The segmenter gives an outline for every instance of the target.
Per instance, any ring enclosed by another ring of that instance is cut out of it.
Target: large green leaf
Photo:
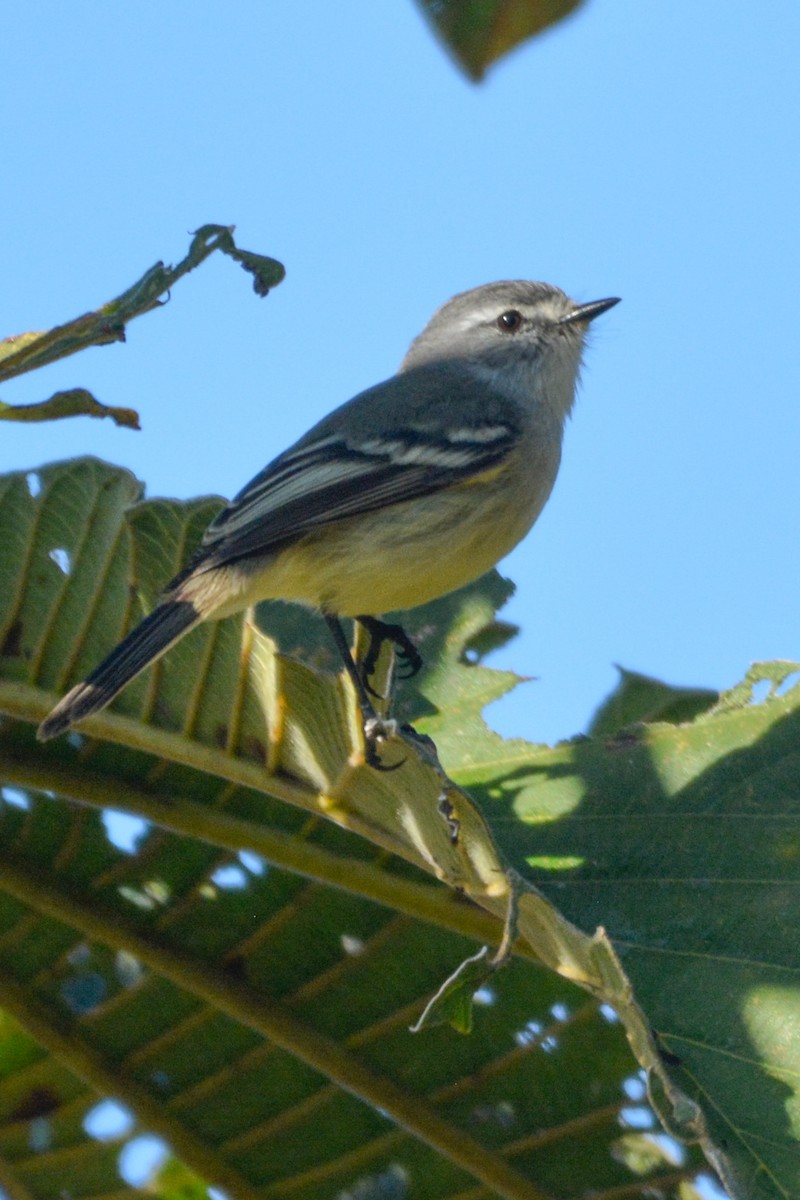
[[[587,929],[600,922],[606,928],[679,1086],[703,1108],[722,1172],[738,1195],[762,1198],[800,1195],[800,958],[797,935],[800,864],[800,685],[784,691],[798,664],[767,664],[749,673],[747,685],[736,689],[691,724],[634,726],[606,740],[581,740],[552,749],[527,747],[523,762],[474,762],[460,780],[477,796],[503,851],[570,919]],[[771,694],[761,703],[753,703],[753,686],[767,682]]]
[[[617,734],[548,748],[503,740],[485,729],[479,709],[511,680],[463,662],[492,620],[497,585],[476,586],[424,613],[431,667],[401,704],[436,741],[448,772],[480,800],[480,809],[447,781],[424,742],[397,737],[382,752],[403,768],[384,775],[365,766],[355,707],[343,682],[274,653],[268,637],[240,619],[197,631],[78,734],[41,748],[28,723],[108,649],[185,557],[218,502],[146,502],[123,514],[139,490],[131,477],[88,459],[4,480],[2,492],[2,708],[14,718],[0,732],[4,778],[17,790],[4,815],[1,872],[5,901],[1,1003],[49,1053],[98,1091],[116,1093],[202,1177],[241,1194],[252,1187],[319,1195],[399,1164],[434,1195],[457,1192],[465,1172],[500,1196],[622,1186],[647,1153],[613,1141],[608,1123],[582,1156],[544,1155],[539,1129],[556,1145],[572,1122],[592,1129],[597,1111],[568,1061],[556,1097],[526,1056],[523,1102],[504,1071],[513,1038],[540,1037],[542,988],[560,1029],[578,1010],[599,1023],[581,1049],[589,1078],[609,1080],[600,1108],[606,1111],[632,1068],[620,1066],[595,1000],[614,1003],[669,1125],[700,1140],[736,1195],[792,1196],[798,1189],[796,1082],[800,1068],[797,1012],[798,688],[786,691],[793,664],[764,668],[690,724],[630,725]],[[563,981],[522,960],[488,980],[492,1000],[469,1040],[432,1028],[410,1041],[405,1027],[475,939],[498,940],[492,921],[424,882],[420,870],[438,875],[502,917],[514,890],[485,821],[510,862],[588,933],[602,923],[626,969],[603,936],[583,937],[529,890],[519,897],[519,929],[528,950],[596,997],[580,1002]],[[97,812],[105,806],[141,813],[156,825],[134,857],[114,855]],[[220,849],[231,853],[258,850],[274,867],[252,879],[239,863],[237,890],[220,884]],[[475,1126],[485,1089],[513,1111],[514,1133]],[[197,1097],[176,1122],[151,1077],[155,1068]],[[148,986],[113,984],[119,953],[142,964]],[[402,1130],[403,1156],[384,1155],[387,1116]],[[93,967],[73,982],[76,948],[86,943]],[[253,1061],[255,1099],[232,1103]],[[204,1004],[211,1042],[199,1041],[192,1014]],[[147,1058],[150,1076],[126,1075],[129,1054]],[[269,1084],[277,1064],[289,1117]],[[772,691],[760,704],[752,698],[762,676]],[[470,1104],[449,1103],[464,1087]],[[47,1075],[43,1092],[62,1097]]]
[[[514,890],[479,811],[447,780],[424,742],[398,736],[382,752],[403,767],[385,774],[366,767],[355,705],[344,682],[274,653],[268,637],[241,619],[198,630],[80,732],[41,747],[32,730],[55,696],[107,650],[188,552],[217,502],[146,502],[123,514],[140,489],[130,476],[89,459],[4,479],[0,494],[1,706],[0,755],[5,786],[0,835],[0,1003],[25,1030],[37,1062],[0,1070],[0,1110],[10,1114],[0,1153],[18,1193],[44,1197],[63,1185],[68,1161],[72,1194],[120,1188],[114,1154],[95,1145],[80,1123],[98,1095],[114,1095],[202,1178],[236,1195],[336,1196],[345,1188],[368,1194],[535,1197],[651,1187],[671,1196],[696,1171],[696,1158],[636,1127],[649,1119],[625,1032],[679,1110],[687,1106],[665,1072],[607,941],[582,935],[531,891],[519,896],[519,956],[484,987],[472,1037],[440,1026],[413,1036],[407,1030],[441,982],[482,941],[496,942]],[[456,713],[447,763],[452,772],[505,745],[480,722],[479,706],[510,681],[463,662],[469,651],[497,640],[490,581],[429,612],[429,645],[442,651],[408,710],[426,708],[433,729],[440,700]],[[110,843],[103,812],[108,808],[147,818],[134,854]],[[42,1093],[47,1097],[47,1146],[31,1148],[28,1112]],[[426,878],[438,874],[482,903],[486,913]],[[687,1105],[695,1133],[703,1133],[702,1116]],[[601,1001],[612,1000],[626,1023],[624,1028]],[[534,952],[563,974],[553,974],[531,959]]]

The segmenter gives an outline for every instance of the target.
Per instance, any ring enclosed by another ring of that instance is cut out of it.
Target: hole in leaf
[[[705,1200],[729,1200],[728,1193],[723,1190],[717,1180],[710,1175],[706,1174],[701,1174],[696,1179],[697,1194]]]
[[[618,1118],[619,1123],[624,1127],[634,1129],[652,1129],[654,1122],[653,1115],[649,1108],[642,1105],[628,1106],[621,1109]]]
[[[227,864],[216,869],[210,877],[211,881],[222,890],[241,890],[248,886],[249,880],[247,873],[239,865]]]
[[[355,957],[363,953],[365,948],[365,944],[362,939],[354,935],[343,933],[340,937],[340,942],[345,953],[351,956]]]
[[[643,1073],[641,1073],[631,1076],[624,1080],[622,1086],[622,1090],[629,1099],[636,1101],[644,1099],[646,1095],[646,1084]]]
[[[774,686],[771,680],[763,679],[753,683],[751,691],[750,703],[754,705],[760,704],[768,698],[772,692]]]
[[[152,1135],[142,1135],[129,1141],[119,1154],[118,1167],[120,1175],[127,1184],[134,1187],[143,1187],[148,1183],[163,1164],[169,1152],[167,1144],[162,1139]]]
[[[105,979],[97,972],[85,972],[64,981],[61,986],[62,998],[69,1009],[77,1015],[85,1015],[93,1011],[107,998],[108,989]]]
[[[238,853],[238,858],[241,864],[252,874],[258,876],[266,875],[268,869],[268,865],[264,859],[256,853],[247,850],[243,850]]]
[[[114,1100],[108,1099],[102,1101],[89,1110],[83,1121],[83,1128],[89,1136],[99,1141],[111,1141],[124,1136],[131,1132],[135,1125],[135,1118],[129,1110]]]
[[[793,672],[784,679],[775,689],[775,695],[780,696],[784,695],[800,682],[800,672]]]
[[[13,807],[26,811],[30,809],[30,800],[26,793],[16,788],[4,786],[0,790],[0,795],[3,801]]]
[[[112,810],[104,810],[101,819],[110,843],[125,853],[134,854],[140,847],[141,841],[149,832],[152,827],[151,823],[143,818],[129,813]]]
[[[687,1160],[687,1149],[677,1139],[665,1133],[656,1133],[648,1135],[652,1141],[660,1146],[667,1161],[676,1167],[683,1165]]]
[[[35,472],[29,472],[26,476],[26,482],[30,496],[34,498],[39,495],[42,486],[40,476]]]
[[[514,1034],[514,1039],[518,1045],[523,1046],[530,1045],[538,1038],[544,1028],[541,1023],[535,1020],[531,1020],[521,1029]]]
[[[620,1020],[615,1010],[609,1005],[604,1003],[599,1006],[599,1011],[602,1017],[610,1024],[618,1024]]]
[[[57,565],[64,575],[69,575],[72,568],[71,557],[68,551],[63,547],[58,547],[49,550],[49,558]]]

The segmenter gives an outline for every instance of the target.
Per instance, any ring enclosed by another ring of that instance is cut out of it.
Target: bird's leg
[[[399,624],[390,624],[371,616],[362,615],[356,618],[369,635],[370,641],[362,666],[363,673],[362,681],[366,689],[378,698],[376,693],[370,688],[368,680],[375,670],[383,644],[388,641],[394,645],[401,669],[398,673],[401,678],[410,678],[417,674],[423,665],[422,657],[414,644]]]
[[[366,746],[366,762],[377,770],[393,770],[402,765],[402,761],[387,767],[383,764],[375,748],[375,744],[393,723],[383,720],[375,711],[363,680],[353,657],[339,619],[333,614],[323,614],[326,622],[342,659],[345,668],[355,689],[362,717]]]

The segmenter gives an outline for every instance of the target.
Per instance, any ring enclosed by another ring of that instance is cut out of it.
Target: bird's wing
[[[431,411],[412,413],[410,422],[391,422],[388,431],[360,433],[358,422],[347,421],[347,432],[330,432],[329,418],[255,477],[216,518],[206,531],[196,569],[207,569],[253,556],[258,557],[300,537],[313,528],[427,494],[477,476],[501,463],[515,444],[519,433],[512,414],[489,412],[485,403],[481,412],[465,412],[461,406],[449,413],[450,420],[435,420]],[[356,398],[359,403],[369,399],[367,392]]]

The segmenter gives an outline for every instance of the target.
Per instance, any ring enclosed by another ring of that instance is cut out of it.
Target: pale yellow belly
[[[521,471],[517,486],[497,487],[497,479],[485,478],[427,497],[322,527],[265,561],[259,569],[223,568],[205,575],[207,602],[215,591],[219,600],[203,605],[208,615],[223,616],[263,599],[281,599],[299,602],[344,616],[381,613],[415,607],[458,588],[483,574],[505,556],[530,529],[550,492],[558,465],[556,461],[549,470]],[[531,475],[537,477],[537,487],[531,487]]]

